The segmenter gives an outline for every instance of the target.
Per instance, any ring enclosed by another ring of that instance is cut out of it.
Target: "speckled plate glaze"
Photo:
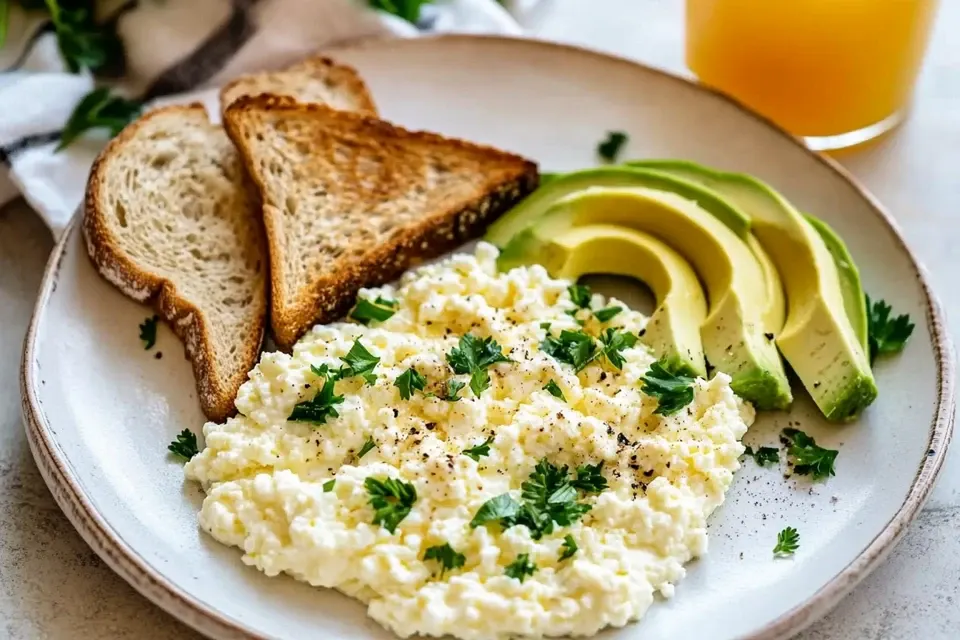
[[[823,423],[802,391],[791,413],[763,414],[744,440],[754,445],[775,443],[781,428],[798,424],[824,445],[840,449],[836,476],[821,484],[783,477],[783,469],[759,468],[747,459],[723,507],[712,517],[709,555],[691,564],[673,599],[656,603],[642,622],[602,634],[602,638],[695,640],[736,638],[771,639],[790,635],[826,612],[889,553],[925,501],[946,453],[954,414],[953,349],[923,270],[906,247],[891,217],[836,164],[811,152],[788,135],[723,96],[676,77],[620,59],[569,47],[524,40],[460,36],[370,43],[334,52],[334,56],[360,69],[385,117],[409,127],[424,128],[500,146],[539,159],[545,172],[593,166],[595,145],[608,129],[624,130],[631,136],[624,157],[677,157],[757,175],[779,189],[803,210],[822,216],[844,236],[861,268],[866,290],[912,316],[918,326],[904,354],[877,364],[880,398],[857,423],[838,427]],[[165,327],[154,351],[143,351],[136,327],[151,311],[126,298],[97,276],[86,255],[77,225],[72,225],[52,254],[25,346],[22,373],[23,411],[30,443],[39,467],[59,504],[96,553],[145,596],[196,629],[217,638],[391,638],[390,634],[366,618],[364,606],[334,591],[314,589],[286,577],[270,579],[241,563],[239,550],[220,545],[198,530],[196,516],[203,493],[183,478],[181,465],[166,454],[166,445],[184,426],[199,432],[203,423],[190,370],[180,344]],[[777,532],[788,524],[799,528],[802,546],[792,560],[771,557]]]

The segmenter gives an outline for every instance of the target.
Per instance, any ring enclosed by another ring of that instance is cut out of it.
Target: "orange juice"
[[[686,0],[687,65],[704,83],[720,88],[800,136],[833,136],[864,129],[896,117],[907,104],[920,67],[936,8],[936,0]]]

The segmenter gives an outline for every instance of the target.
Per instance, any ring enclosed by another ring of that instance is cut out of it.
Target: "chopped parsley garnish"
[[[608,487],[607,481],[602,474],[602,462],[595,465],[581,465],[576,469],[577,477],[570,483],[576,488],[588,494],[599,494]]]
[[[60,141],[56,151],[64,149],[89,130],[105,129],[114,137],[128,124],[140,115],[143,106],[138,102],[129,100],[112,94],[108,88],[99,88],[86,95],[77,105],[65,125],[60,137]]]
[[[520,505],[511,495],[505,493],[490,499],[483,504],[472,519],[470,524],[471,528],[475,528],[489,522],[500,521],[511,521],[519,513]]]
[[[600,338],[602,345],[602,354],[615,369],[620,370],[625,362],[621,352],[625,349],[635,346],[638,339],[637,336],[629,332],[620,330],[613,328],[609,328],[604,331]]]
[[[139,337],[144,343],[144,349],[149,350],[155,345],[156,341],[158,318],[157,314],[145,319],[143,323],[139,325],[140,332]]]
[[[515,561],[505,568],[505,573],[507,576],[518,580],[522,583],[527,576],[532,576],[537,570],[537,566],[531,562],[527,553],[523,553],[518,555]]]
[[[482,444],[463,450],[463,454],[473,459],[474,461],[479,462],[480,457],[484,457],[490,455],[490,445],[494,439],[491,435]]]
[[[866,295],[866,304],[868,316],[868,337],[871,365],[878,355],[898,353],[902,351],[915,326],[906,314],[891,318],[892,307],[882,300],[871,303],[870,297]]]
[[[409,369],[396,378],[394,385],[399,389],[400,395],[403,400],[409,400],[414,395],[415,391],[424,391],[426,384],[426,378],[413,368]]]
[[[594,316],[602,323],[608,322],[617,315],[624,309],[619,306],[612,306],[594,311]]]
[[[460,400],[459,392],[466,386],[463,382],[453,379],[447,380],[447,386],[443,395],[437,396],[444,400],[454,402]]]
[[[322,487],[324,492],[331,492],[334,490],[336,481],[335,478],[323,483]]]
[[[364,483],[370,497],[369,502],[375,511],[373,523],[381,525],[393,534],[397,526],[410,512],[417,499],[416,489],[412,484],[393,478],[379,479],[367,476]]]
[[[747,445],[745,447],[744,455],[752,457],[758,466],[764,466],[767,464],[774,464],[780,461],[778,449],[774,447],[760,447],[755,451],[751,446]]]
[[[372,437],[368,437],[368,438],[363,445],[357,455],[358,460],[363,457],[378,445],[376,443]]]
[[[470,334],[466,334],[460,338],[458,346],[453,348],[446,358],[453,371],[458,374],[470,374],[470,387],[475,396],[479,397],[483,391],[489,387],[490,380],[487,368],[499,362],[511,362],[502,352],[499,344],[490,337],[484,338],[478,338]]]
[[[590,288],[585,285],[579,285],[575,284],[568,287],[568,292],[573,303],[579,308],[584,309],[589,308],[592,296]]]
[[[611,163],[616,161],[619,154],[623,146],[628,140],[627,134],[621,131],[608,131],[606,139],[599,143],[597,147],[597,154],[604,160]]]
[[[294,421],[311,422],[317,424],[324,424],[328,418],[334,418],[340,416],[334,405],[343,403],[345,397],[341,395],[335,395],[334,390],[336,379],[336,374],[329,371],[325,364],[320,367],[311,366],[312,372],[323,380],[320,390],[312,400],[300,402],[295,405],[288,419]]]
[[[564,538],[564,541],[561,546],[561,552],[559,556],[559,561],[561,562],[575,555],[578,550],[578,546],[571,534],[567,534]]]
[[[362,324],[367,325],[371,322],[382,322],[390,318],[395,314],[398,303],[394,300],[378,297],[372,302],[366,299],[359,299],[348,317]]]
[[[799,535],[796,529],[792,527],[787,527],[778,533],[777,539],[777,543],[772,552],[776,555],[793,555],[799,546]]]
[[[579,519],[591,509],[591,505],[578,502],[580,490],[586,493],[597,493],[606,487],[606,482],[600,474],[600,465],[579,467],[577,480],[570,480],[567,466],[558,467],[542,458],[526,481],[521,484],[521,502],[516,500],[508,494],[497,496],[483,504],[471,522],[471,527],[476,527],[489,522],[498,521],[504,529],[517,525],[526,525],[534,539],[538,539],[554,530],[555,525],[568,526]]]
[[[539,326],[546,331],[549,331],[550,327],[552,326],[550,322],[541,322]]]
[[[823,448],[817,445],[814,439],[805,433],[795,428],[787,428],[782,431],[782,435],[788,445],[787,452],[788,459],[792,463],[794,472],[799,475],[811,475],[815,481],[835,475],[834,463],[839,451]]]
[[[542,350],[560,362],[572,365],[578,372],[587,366],[598,354],[598,346],[595,340],[583,331],[562,330],[558,338],[548,334],[541,346]]]
[[[465,555],[457,552],[447,543],[442,544],[444,545],[433,546],[426,549],[423,558],[425,560],[436,560],[440,565],[441,569],[440,574],[441,579],[446,571],[461,568],[465,563]]]
[[[560,399],[566,401],[565,397],[562,391],[555,381],[551,380],[542,388],[555,397]]]
[[[344,379],[356,376],[360,376],[364,378],[368,384],[374,384],[376,380],[376,375],[372,373],[374,369],[380,361],[379,357],[375,356],[366,349],[362,344],[358,338],[353,344],[347,355],[341,358],[345,365],[340,369],[339,378]]]
[[[175,441],[171,442],[168,446],[168,451],[181,458],[187,461],[199,453],[198,445],[196,435],[188,429],[184,429],[177,436]]]
[[[653,362],[645,376],[641,378],[643,382],[642,392],[658,399],[658,406],[654,413],[666,416],[673,415],[692,402],[694,395],[693,384],[694,378],[672,373],[665,368],[661,361]]]

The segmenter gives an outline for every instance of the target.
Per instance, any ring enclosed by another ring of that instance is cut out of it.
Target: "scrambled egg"
[[[593,633],[639,619],[658,594],[669,598],[688,561],[707,552],[706,518],[722,503],[744,449],[739,441],[753,419],[753,410],[733,395],[726,375],[696,382],[694,402],[670,418],[656,415],[657,400],[641,392],[641,379],[654,359],[641,344],[625,350],[621,371],[597,360],[578,373],[539,349],[547,331],[578,330],[566,281],[552,279],[539,265],[497,273],[495,247],[480,243],[474,255],[458,255],[407,274],[398,285],[361,291],[361,299],[392,298],[399,303],[394,316],[370,326],[349,322],[317,326],[296,345],[293,355],[266,353],[238,393],[236,418],[203,427],[207,446],[186,465],[186,476],[201,482],[207,493],[199,518],[202,528],[222,543],[243,549],[243,561],[272,576],[285,572],[312,585],[335,588],[368,604],[370,616],[403,637],[419,634],[470,639]],[[527,526],[469,525],[485,501],[507,492],[519,499],[521,486],[541,458],[571,469],[600,463],[609,488],[582,500],[592,507],[578,520],[535,539]],[[321,425],[286,420],[296,404],[316,395],[317,378],[310,365],[337,369],[357,338],[380,360],[372,386],[358,376],[336,382],[336,393],[345,396],[338,413]],[[489,367],[490,385],[478,398],[465,386],[456,402],[436,397],[453,374],[444,358],[465,334],[496,339],[510,360]],[[415,486],[418,500],[393,533],[376,523],[365,481],[368,477],[400,479]],[[424,560],[425,550],[445,543],[464,556],[463,566],[440,573],[436,559]],[[426,378],[427,387],[404,401],[393,382],[411,366]],[[647,319],[627,308],[606,324],[639,333]],[[522,553],[536,568],[522,580],[506,574]],[[488,455],[472,457],[461,453],[492,437]],[[568,535],[575,541],[577,552],[561,561]],[[622,303],[593,295],[592,308]],[[583,329],[597,335],[602,326],[591,318]],[[543,389],[554,380],[565,400]],[[370,438],[376,446],[358,456]]]

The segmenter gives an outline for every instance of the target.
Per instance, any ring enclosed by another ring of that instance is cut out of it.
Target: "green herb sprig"
[[[423,558],[425,560],[436,560],[441,566],[440,575],[441,580],[446,571],[463,567],[466,559],[465,555],[454,550],[448,542],[442,545],[432,546],[426,549]]]
[[[774,555],[780,556],[793,555],[799,547],[799,533],[794,527],[787,527],[778,533],[776,546],[773,551]]]
[[[198,442],[195,434],[188,429],[184,429],[177,436],[175,441],[171,442],[168,446],[168,451],[181,458],[187,461],[199,453]]]
[[[866,304],[868,315],[868,339],[871,365],[878,355],[884,355],[897,353],[903,350],[915,327],[906,313],[892,318],[892,307],[882,299],[872,303],[870,297],[866,295]]]
[[[673,415],[691,403],[694,399],[693,378],[670,372],[661,360],[653,363],[645,376],[641,378],[643,382],[642,391],[658,400],[658,406],[654,413],[666,416]]]
[[[794,473],[801,475],[811,475],[814,480],[820,480],[835,475],[835,461],[839,452],[818,446],[813,438],[802,431],[794,428],[787,428],[782,431],[782,437],[787,446],[787,452],[788,460],[792,463]]]
[[[385,528],[392,534],[401,521],[409,514],[417,500],[417,493],[415,488],[412,484],[393,478],[379,479],[372,477],[365,478],[364,484],[369,496],[369,504],[375,509],[373,524],[379,524]]]
[[[453,348],[446,358],[447,362],[456,374],[470,374],[470,389],[478,398],[483,391],[489,388],[490,382],[488,368],[498,363],[511,362],[502,352],[500,345],[490,337],[484,338],[478,338],[468,333],[459,339],[458,346]]]

